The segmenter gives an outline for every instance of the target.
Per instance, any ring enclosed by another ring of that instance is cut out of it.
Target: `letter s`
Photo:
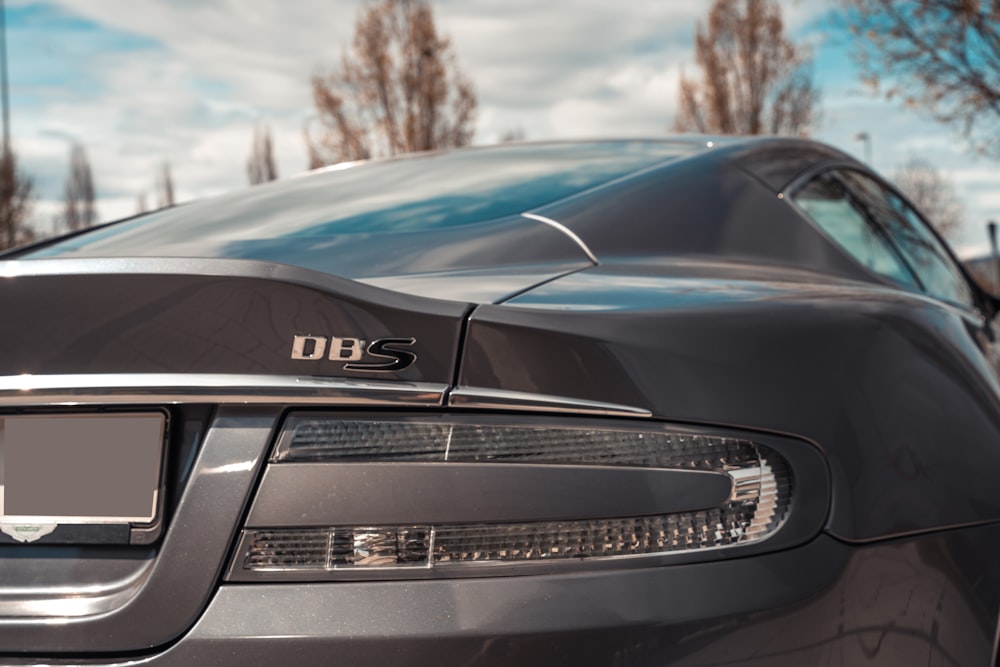
[[[415,338],[385,338],[376,340],[369,344],[367,351],[368,355],[390,360],[385,362],[348,363],[344,365],[344,370],[387,372],[396,372],[404,370],[412,365],[417,360],[417,355],[412,351],[398,348],[411,346],[415,344]]]

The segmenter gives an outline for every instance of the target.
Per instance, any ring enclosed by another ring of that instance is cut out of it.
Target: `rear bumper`
[[[560,575],[451,580],[291,584],[229,584],[219,588],[205,612],[183,637],[157,654],[108,660],[107,665],[343,665],[575,664],[588,665],[661,664],[696,665],[913,664],[988,665],[993,648],[998,588],[974,574],[974,554],[1000,538],[1000,528],[992,526],[867,546],[846,545],[826,536],[784,552],[718,562]],[[70,659],[45,659],[48,664],[79,664],[83,655]],[[38,659],[13,659],[12,664],[37,664]]]

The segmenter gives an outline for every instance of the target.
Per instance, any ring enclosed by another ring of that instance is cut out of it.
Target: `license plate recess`
[[[149,543],[158,537],[162,508],[164,456],[167,419],[164,411],[120,412],[0,415],[0,542],[79,543]]]

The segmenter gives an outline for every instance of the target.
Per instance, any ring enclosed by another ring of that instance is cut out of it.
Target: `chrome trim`
[[[228,374],[99,374],[43,375],[22,374],[14,376],[0,376],[0,407],[44,406],[49,405],[69,406],[93,404],[179,404],[202,403],[273,405],[290,403],[308,405],[452,407],[464,409],[495,409],[618,416],[651,417],[651,411],[639,407],[567,397],[479,387],[457,387],[448,392],[449,386],[443,383],[383,381],[345,378]]]
[[[580,237],[560,222],[554,220],[537,214],[525,212],[520,216],[546,224],[555,228],[567,236],[577,244],[583,251],[594,265],[599,265],[600,263],[596,257]]]
[[[516,410],[617,416],[652,417],[652,412],[646,408],[566,397],[478,387],[457,387],[448,394],[446,406],[455,408]]]
[[[447,384],[437,383],[383,381],[342,378],[230,374],[106,374],[38,375],[25,374],[14,376],[0,376],[0,407],[21,406],[108,404],[168,404],[205,403],[271,405],[290,403],[301,405],[403,406],[438,407],[443,405]]]

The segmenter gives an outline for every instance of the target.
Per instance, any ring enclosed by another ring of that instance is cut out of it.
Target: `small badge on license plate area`
[[[83,542],[128,543],[133,526],[146,527],[158,525],[166,417],[162,412],[125,412],[117,413],[22,415],[0,416],[0,534],[1,541],[36,542],[79,543]]]

